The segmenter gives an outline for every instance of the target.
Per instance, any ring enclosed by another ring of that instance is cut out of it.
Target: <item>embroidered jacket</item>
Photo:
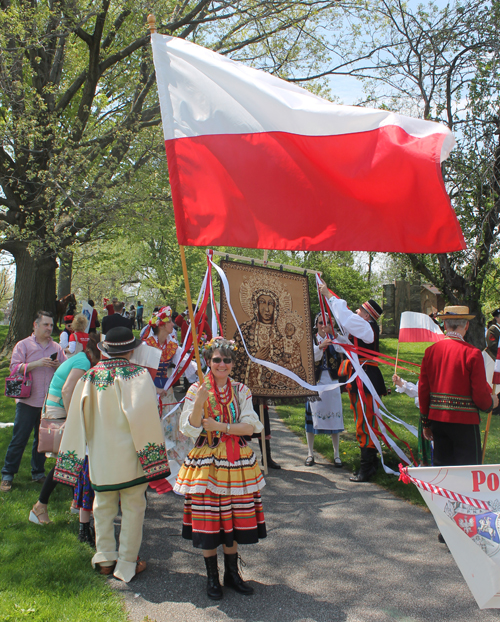
[[[170,473],[156,399],[156,391],[151,377],[146,368],[134,364],[122,358],[113,358],[102,361],[88,371],[77,384],[73,394],[57,461],[54,479],[76,486],[79,472],[82,468],[88,444],[90,480],[94,489],[98,491],[118,490],[165,477]]]
[[[448,337],[427,348],[422,363],[418,387],[418,392],[421,414],[431,420],[453,423],[472,424],[479,424],[479,410],[488,411],[492,408],[492,398],[487,380],[481,351],[477,348],[457,338]]]

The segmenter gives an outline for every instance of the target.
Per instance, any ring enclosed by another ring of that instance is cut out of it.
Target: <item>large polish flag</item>
[[[444,339],[445,335],[437,324],[426,314],[414,312],[403,312],[400,319],[399,342],[436,342]]]
[[[333,104],[295,85],[184,40],[154,33],[151,37],[179,244],[188,245],[214,245],[291,250],[360,250],[429,253],[456,251],[466,248],[462,233],[444,186],[440,166],[454,145],[454,136],[444,125],[398,115],[387,111]]]

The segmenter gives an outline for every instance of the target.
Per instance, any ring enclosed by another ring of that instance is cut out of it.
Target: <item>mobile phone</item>
[[[51,353],[50,358],[54,361],[55,361],[57,357],[57,352],[52,354]]]

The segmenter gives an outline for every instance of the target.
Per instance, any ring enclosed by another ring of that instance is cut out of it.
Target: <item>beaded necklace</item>
[[[228,423],[236,423],[237,415],[234,400],[234,393],[231,381],[227,378],[227,383],[223,389],[219,389],[211,370],[205,378],[205,384],[210,393],[208,401],[208,407],[210,412],[210,416],[214,418],[217,422]]]

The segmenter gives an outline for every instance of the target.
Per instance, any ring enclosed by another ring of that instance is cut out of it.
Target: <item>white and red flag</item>
[[[492,382],[493,385],[500,385],[500,339],[499,341],[496,358]]]
[[[249,67],[187,41],[160,34],[151,35],[178,238],[181,245],[213,245],[292,250],[358,250],[433,253],[465,249],[462,233],[444,186],[440,165],[454,145],[454,136],[444,125],[398,115],[389,111],[336,105],[281,79]]]
[[[403,312],[400,319],[399,342],[436,342],[444,339],[445,336],[440,327],[426,314],[414,312]]]
[[[460,570],[480,609],[500,607],[500,464],[466,466],[400,468],[402,480],[406,483],[414,483],[428,506]]]

